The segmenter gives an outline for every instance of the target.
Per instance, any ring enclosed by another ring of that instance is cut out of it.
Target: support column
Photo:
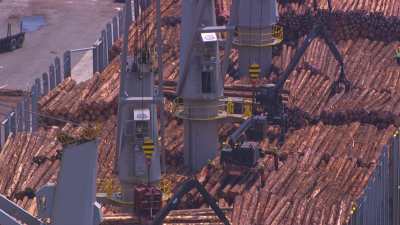
[[[10,131],[14,136],[16,133],[16,114],[15,112],[11,112],[10,115]]]
[[[17,128],[18,132],[22,132],[23,130],[24,125],[24,121],[23,114],[24,116],[23,109],[23,102],[19,102],[21,103],[18,103],[16,111],[17,111]]]
[[[119,34],[119,36],[122,37],[124,32],[123,23],[123,10],[122,10],[118,12],[118,22],[119,30],[118,28]]]
[[[70,52],[69,50],[65,52],[63,56],[64,66],[64,79],[66,79],[66,78],[71,76],[71,50]]]
[[[94,216],[94,209],[96,189],[97,159],[98,155],[97,150],[97,140],[79,145],[68,146],[63,151],[60,170],[57,181],[57,185],[54,192],[54,197],[51,218],[52,224],[63,225],[70,225],[74,224],[79,225],[89,225],[93,224]]]
[[[35,84],[37,88],[38,93],[37,91],[37,93],[39,97],[43,95],[41,86],[41,82],[40,78],[36,78],[38,79],[35,79]]]
[[[203,42],[200,34],[196,31],[201,25],[208,26],[215,26],[216,24],[214,1],[190,0],[184,0],[182,4],[181,44],[180,67],[178,94],[184,101],[182,116],[184,120],[184,152],[185,166],[194,172],[206,165],[208,161],[215,158],[218,146],[218,129],[217,125],[218,107],[218,99],[222,97],[223,87],[220,78],[218,42]],[[208,86],[202,87],[204,83],[210,84]],[[202,53],[207,51],[207,55]],[[207,79],[205,83],[203,79]]]
[[[32,86],[31,95],[32,93],[31,100],[31,105],[32,105],[31,109],[32,127],[32,132],[33,132],[37,131],[38,127],[38,91],[36,85]]]
[[[8,118],[4,120],[1,125],[2,127],[3,134],[2,141],[3,145],[5,144],[8,138],[10,130],[9,125],[10,125],[9,118]]]
[[[93,45],[93,51],[92,49],[93,58],[92,56],[93,62],[93,74],[100,71],[99,68],[99,44],[97,40]]]
[[[98,50],[99,66],[99,72],[102,72],[103,71],[105,67],[104,56],[104,45],[105,45],[103,40],[101,38],[100,41]]]
[[[119,32],[118,24],[118,20],[116,16],[114,16],[112,20],[112,24],[113,38],[113,43],[118,40],[119,36],[118,30]]]
[[[133,8],[134,12],[134,17],[135,21],[137,21],[139,17],[141,12],[140,13],[140,9],[139,0],[134,0]]]
[[[51,64],[49,68],[49,76],[50,86],[50,90],[52,90],[57,86],[56,82],[55,73],[55,68],[53,64]]]
[[[106,31],[104,29],[101,34],[103,46],[103,61],[104,65],[103,70],[108,64],[108,47]]]
[[[56,85],[60,84],[62,82],[61,73],[61,62],[59,57],[56,57],[54,61],[55,69],[55,79]]]
[[[31,130],[30,110],[31,112],[29,99],[28,97],[24,97],[23,102],[24,118],[24,131],[28,132],[32,131]]]
[[[109,23],[106,25],[107,37],[107,53],[109,53],[109,52],[111,48],[113,43],[112,36],[112,27],[111,23]],[[108,55],[110,54],[106,54]],[[109,56],[108,59],[109,60]],[[109,63],[111,62],[107,62]]]
[[[43,73],[42,75],[43,91],[43,95],[47,95],[49,91],[49,78],[47,73]]]

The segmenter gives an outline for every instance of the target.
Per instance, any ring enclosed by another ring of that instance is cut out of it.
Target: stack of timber
[[[353,109],[355,108],[378,112],[391,112],[396,115],[399,115],[399,95],[396,91],[399,87],[400,69],[392,57],[393,51],[399,42],[388,44],[367,39],[358,41],[339,42],[338,47],[344,57],[346,75],[352,84],[351,90],[347,93],[343,92],[330,98],[330,88],[333,82],[338,76],[339,66],[328,48],[321,39],[317,39],[310,46],[301,60],[298,67],[290,76],[288,80],[287,87],[290,92],[290,106],[299,108],[314,115],[319,115],[324,111],[332,111]],[[293,52],[293,48],[284,45],[282,54],[274,59],[276,64],[281,65],[285,67]]]
[[[15,196],[17,192],[25,190],[27,188],[37,189],[48,182],[55,182],[59,164],[59,160],[44,160],[40,163],[34,163],[32,158],[40,156],[55,156],[62,148],[61,143],[57,141],[57,133],[61,130],[55,126],[47,130],[41,128],[39,131],[33,134],[29,133],[19,133],[7,139],[7,141],[0,154],[0,162],[8,162],[0,164],[0,192],[15,201]],[[28,200],[28,198],[25,198],[16,202],[33,214],[35,210],[35,205],[32,200]]]
[[[102,218],[104,219],[101,225],[142,225],[142,224],[139,219],[131,214],[111,214],[107,212],[105,212],[105,216]]]
[[[8,138],[0,153],[0,183],[0,192],[32,213],[36,213],[36,205],[33,200],[26,197],[22,198],[18,198],[18,193],[28,188],[35,191],[42,186],[49,182],[56,182],[58,172],[63,148],[71,139],[78,140],[85,138],[91,134],[87,134],[88,128],[92,125],[83,123],[81,126],[75,126],[68,124],[61,128],[54,126],[47,128],[40,128],[36,133],[28,133],[24,132],[18,133]],[[107,130],[108,123],[102,127],[102,132],[98,134],[101,138],[99,149],[99,163],[98,174],[99,178],[104,179],[104,177],[109,176],[107,172],[111,167],[104,163],[108,162],[108,157],[112,158],[113,153],[109,153],[107,147],[109,133],[114,133],[114,122],[111,126],[113,130]]]
[[[116,113],[119,90],[119,80],[120,66],[119,57],[116,57],[104,71],[100,74],[96,74],[88,80],[79,84],[70,78],[65,81],[47,95],[42,98],[39,103],[40,110],[43,114],[60,117],[74,121],[93,121],[97,120],[104,121],[111,115]],[[165,62],[168,63],[168,58],[176,57],[177,49],[177,41],[173,34],[176,32],[176,28],[168,24],[164,24],[163,30],[166,41],[164,41]],[[163,1],[162,8],[163,17],[173,17],[179,15],[179,8],[176,0]],[[155,30],[155,10],[153,4],[146,12],[146,18],[150,18],[146,22],[145,28],[147,32],[154,34]],[[132,24],[129,36],[129,52],[133,52],[136,48],[135,44],[138,37],[138,26]],[[149,41],[150,48],[154,49],[154,39],[153,35]],[[55,121],[43,118],[43,120],[49,124],[54,124]],[[118,41],[113,48],[119,49],[122,41]]]
[[[212,195],[230,202],[234,199],[234,209],[231,222],[236,225],[255,224],[275,225],[296,224],[346,224],[350,216],[352,206],[361,195],[376,165],[384,145],[388,143],[396,128],[392,126],[384,130],[379,130],[374,126],[356,123],[340,126],[329,126],[321,124],[298,130],[289,135],[280,151],[285,152],[288,156],[286,160],[279,163],[279,169],[275,171],[272,156],[267,156],[259,161],[257,173],[245,174],[238,177],[230,177],[223,173],[216,160],[213,165],[206,167],[199,173],[198,178]],[[190,204],[201,205],[205,203],[196,192]]]
[[[398,16],[400,13],[400,2],[393,0],[382,1],[378,0],[363,0],[359,1],[355,0],[344,1],[338,0],[331,0],[333,12],[338,11],[342,11],[346,12],[353,11],[365,11],[371,13],[379,13],[387,17],[392,16]],[[279,4],[279,8],[280,12],[283,10],[293,10],[297,12],[304,12],[308,8],[313,8],[313,0],[278,0]],[[328,10],[328,1],[318,1],[318,8]]]
[[[162,225],[222,225],[219,219],[211,208],[199,208],[201,209],[181,210],[172,210],[163,221]],[[127,214],[122,214],[108,214],[104,217],[104,221],[100,225],[138,225],[142,224],[138,218],[134,216]],[[232,212],[232,208],[222,208],[223,211],[228,219],[231,217]]]
[[[168,216],[164,219],[163,225],[182,225],[186,224],[201,225],[205,224],[214,225],[221,225],[223,224],[220,220],[216,215],[214,211],[210,208],[198,208],[200,209],[180,210],[174,210],[170,212]],[[229,221],[232,211],[232,208],[222,208],[222,210]]]
[[[337,76],[339,67],[324,42],[318,39],[313,42],[295,71],[291,75],[286,86],[290,91],[290,108],[303,111],[318,119],[312,124],[306,124],[289,133],[281,151],[289,156],[279,163],[279,170],[275,171],[273,157],[268,155],[259,161],[256,171],[245,172],[240,177],[228,177],[218,162],[218,157],[197,174],[197,178],[219,202],[220,206],[234,205],[232,224],[343,224],[349,219],[351,205],[360,197],[381,153],[383,145],[387,143],[395,129],[393,120],[384,126],[372,122],[345,120],[346,124],[329,123],[329,113],[346,112],[355,108],[368,113],[384,114],[389,112],[400,116],[399,95],[396,91],[399,85],[399,70],[394,63],[393,52],[399,43],[394,41],[398,35],[398,21],[387,16],[398,16],[398,2],[391,0],[385,8],[376,0],[357,1],[354,5],[344,1],[334,0],[334,7],[337,12],[333,15],[338,23],[332,25],[333,34],[344,57],[347,75],[353,84],[351,91],[329,98],[330,86]],[[119,60],[117,56],[105,71],[80,84],[68,79],[41,100],[40,107],[42,112],[80,122],[98,120],[103,121],[103,128],[100,137],[98,179],[112,178],[116,152],[115,144],[116,112],[119,89]],[[53,156],[63,145],[56,140],[56,134],[61,128],[52,127],[33,134],[21,133],[12,138],[0,154],[0,162],[10,162],[0,165],[0,191],[11,197],[27,187],[37,188],[49,181],[53,181],[57,178],[58,161],[46,161],[43,165],[30,164],[32,157],[44,150]],[[162,2],[162,11],[165,18],[162,29],[164,34],[164,58],[165,70],[163,76],[166,81],[165,93],[174,95],[179,65],[180,1],[168,0]],[[285,44],[277,51],[273,61],[280,71],[286,68],[295,50],[296,42],[309,31],[311,20],[326,19],[328,15],[323,11],[317,19],[312,19],[306,11],[293,4],[294,12],[280,5],[281,20],[285,30]],[[167,150],[167,161],[179,176],[180,182],[187,176],[180,168],[183,160],[183,123],[170,115],[167,122],[165,143]],[[254,88],[247,79],[235,80],[226,76],[226,95],[250,96]],[[192,191],[182,202],[182,208],[204,207],[205,202],[196,191]],[[146,30],[154,34],[154,5],[146,13]],[[129,34],[129,50],[135,52],[138,29],[134,23]],[[227,17],[229,1],[219,0],[217,9],[220,15]],[[221,126],[221,141],[234,129],[234,125]],[[29,210],[35,211],[31,200],[17,202]],[[264,151],[277,144],[273,140],[265,140],[262,144]],[[234,63],[228,74],[234,74],[237,55],[234,51],[232,57]],[[361,23],[365,20],[374,28],[365,30]],[[352,10],[366,8],[369,12],[356,13]],[[150,36],[149,45],[154,47],[154,37]],[[370,12],[384,12],[383,18]],[[72,134],[77,129],[66,126]],[[383,39],[381,34],[394,34],[387,37]],[[115,45],[116,51],[120,48],[120,42]],[[290,35],[297,32],[301,35]],[[40,175],[32,176],[39,171]],[[394,30],[388,31],[389,26]]]
[[[300,14],[295,14],[288,12],[281,12],[280,22],[284,27],[285,44],[278,48],[277,55],[274,59],[274,63],[278,70],[283,71],[294,52],[293,41],[297,41],[310,30],[313,21],[328,20],[331,24],[332,35],[335,39],[344,40],[342,49],[350,48],[353,52],[346,55],[349,60],[356,58],[361,61],[349,61],[355,65],[369,63],[375,51],[379,51],[384,47],[381,58],[375,57],[375,61],[381,59],[379,65],[383,68],[393,67],[393,51],[398,42],[393,42],[388,45],[384,41],[395,40],[399,33],[396,24],[400,24],[397,19],[385,17],[379,17],[369,14],[348,12],[338,13],[328,16],[326,11],[316,16],[308,13]],[[108,117],[116,112],[119,89],[119,58],[116,57],[101,75],[96,75],[89,80],[74,87],[64,84],[72,81],[65,81],[62,86],[68,88],[61,90],[57,89],[53,91],[50,98],[44,97],[41,102],[41,110],[46,114],[63,117],[75,121],[91,121],[98,120],[105,121]],[[163,76],[166,81],[164,91],[168,95],[175,95],[176,81],[178,77],[180,24],[180,1],[169,0],[162,3],[163,21],[162,31],[163,31],[164,52],[163,56],[164,68]],[[336,75],[337,67],[335,61],[322,42],[318,39],[317,44],[313,45],[314,53],[308,50],[308,54],[321,54],[317,57],[313,58],[315,62],[319,56],[329,60],[321,60],[317,63],[324,68],[316,66],[317,70],[311,70],[312,74],[317,74],[319,70],[323,70],[321,73],[326,75],[327,69],[330,80],[315,80],[316,84],[323,83],[321,87],[328,85]],[[238,81],[226,75],[225,96],[236,96],[251,97],[253,88],[250,82],[244,79]],[[154,49],[154,34],[155,28],[154,19],[154,8],[152,4],[145,16],[146,20],[144,29],[150,33],[149,45]],[[138,31],[137,25],[133,23],[129,36],[129,47],[131,53],[136,50]],[[229,6],[229,1],[221,1],[217,3],[218,13],[226,15]],[[231,54],[233,63],[229,69],[227,74],[234,75],[236,70],[237,55],[235,51]],[[352,76],[360,78],[359,67],[354,66]],[[114,47],[120,49],[121,41],[117,41]],[[372,68],[379,72],[376,64],[370,64]],[[365,24],[364,20],[368,22],[368,29],[364,29]],[[365,49],[358,46],[359,42],[364,44]],[[391,39],[382,39],[381,34]],[[359,38],[365,38],[359,41],[351,41]],[[270,79],[262,82],[270,82],[275,79]],[[336,19],[326,19],[330,16]],[[346,24],[353,24],[354,28]],[[394,29],[387,32],[387,28]],[[313,106],[319,108],[318,103]],[[325,49],[320,51],[318,47]],[[309,65],[315,66],[314,62]]]

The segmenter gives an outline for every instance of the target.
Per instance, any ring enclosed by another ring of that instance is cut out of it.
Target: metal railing
[[[214,120],[221,119],[229,117],[235,117],[246,118],[252,116],[253,107],[253,103],[251,99],[239,98],[226,98],[220,99],[213,104],[203,105],[186,105],[178,98],[174,100],[172,112],[180,119],[193,120]]]
[[[18,131],[33,132],[37,130],[39,121],[38,122],[39,115],[38,102],[41,96],[46,95],[60,84],[64,80],[71,76],[72,68],[72,58],[71,53],[86,51],[93,51],[93,73],[103,71],[111,61],[109,54],[112,45],[123,35],[123,15],[125,15],[125,8],[119,11],[117,15],[112,18],[111,22],[107,23],[105,28],[101,32],[100,37],[93,45],[92,47],[68,50],[63,53],[62,60],[58,55],[50,65],[48,71],[43,73],[41,78],[36,78],[27,95],[23,96],[23,100],[15,107],[5,104],[0,104],[0,107],[10,109],[11,112],[6,114],[6,118],[2,121],[0,121],[0,151],[10,135],[14,134]],[[131,10],[135,15],[132,19],[137,19],[140,13],[149,6],[150,1],[136,1]]]
[[[276,45],[282,42],[283,40],[283,27],[282,27],[278,25],[275,25],[271,27],[272,31],[270,33],[269,29],[256,29],[252,30],[248,28],[246,29],[242,28],[235,32],[236,37],[233,42],[234,44],[238,46],[255,47],[267,47]]]
[[[400,212],[399,214],[400,206],[400,165],[399,148],[400,138],[397,131],[391,140],[391,143],[385,146],[376,167],[362,196],[358,202],[354,203],[351,210],[352,216],[348,224],[351,225],[395,225],[400,224]]]

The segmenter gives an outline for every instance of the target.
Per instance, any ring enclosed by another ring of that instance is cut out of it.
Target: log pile
[[[296,220],[295,224],[344,224],[349,218],[352,204],[360,197],[376,165],[383,147],[389,140],[396,129],[392,126],[384,130],[379,130],[374,126],[355,123],[339,126],[328,126],[320,123],[294,132],[288,136],[286,141],[280,151],[287,153],[288,157],[285,161],[281,161],[278,170],[274,170],[272,156],[267,156],[259,162],[259,168],[258,173],[244,174],[238,177],[230,177],[222,172],[216,159],[211,166],[206,167],[199,173],[198,178],[212,195],[223,198],[230,203],[234,197],[234,209],[232,217],[233,224],[293,224]],[[195,192],[189,204],[201,205],[205,203]]]
[[[48,160],[39,165],[33,162],[33,158],[41,155],[48,156],[52,156],[62,149],[61,143],[58,142],[56,138],[59,128],[53,127],[48,130],[40,129],[36,134],[26,133],[18,133],[14,136],[9,138],[8,139],[0,154],[0,161],[5,163],[0,163],[0,172],[1,176],[0,183],[0,192],[13,199],[16,192],[22,191],[28,188],[36,189],[50,181],[54,183],[60,162],[57,160],[52,161]],[[35,209],[35,205],[32,200],[25,199],[18,201],[18,203],[32,213]]]
[[[8,139],[0,153],[0,162],[8,162],[6,163],[0,163],[0,192],[16,202],[30,212],[35,214],[36,205],[33,200],[26,198],[17,201],[17,193],[30,188],[36,190],[48,182],[54,183],[57,178],[63,146],[63,142],[61,137],[65,134],[75,139],[80,139],[86,137],[88,128],[93,125],[84,123],[78,127],[68,124],[61,128],[54,126],[46,129],[40,128],[36,133],[18,133]],[[110,146],[115,146],[112,142],[116,138],[112,134],[114,135],[115,119],[105,124],[102,128],[102,132],[100,136],[101,141],[99,145],[99,161],[98,176],[100,180],[110,176],[112,169],[111,163],[114,162],[113,157],[115,153],[115,147],[113,151],[110,151]]]
[[[309,13],[293,13],[289,10],[281,12],[280,23],[284,26],[286,42],[290,45],[283,45],[280,52],[274,60],[276,66],[282,70],[286,67],[294,51],[291,42],[298,40],[300,36],[305,35],[311,28],[311,21],[339,21],[331,25],[334,37],[338,40],[344,40],[362,38],[369,38],[362,41],[363,45],[361,49],[357,41],[351,41],[343,42],[343,48],[351,48],[347,58],[351,59],[356,58],[362,61],[354,62],[354,68],[359,68],[355,65],[369,63],[375,51],[383,51],[381,57],[374,57],[376,61],[380,60],[379,67],[388,70],[393,64],[393,49],[398,43],[394,42],[384,48],[384,42],[375,42],[395,40],[399,33],[397,27],[399,23],[396,19],[357,12],[342,13],[338,12],[330,16],[324,11],[315,17]],[[99,120],[104,121],[117,110],[117,99],[119,91],[119,61],[117,57],[98,78],[97,74],[89,80],[70,89],[61,90],[53,90],[54,94],[49,94],[52,98],[42,101],[41,108],[44,113],[76,121],[90,121]],[[164,52],[163,59],[165,67],[163,77],[167,80],[164,91],[168,95],[174,95],[178,71],[179,35],[180,31],[179,2],[171,0],[162,4],[163,16],[165,20],[162,27],[164,36]],[[308,62],[323,74],[327,74],[325,70],[330,69],[329,77],[335,76],[336,64],[330,54],[326,54],[327,48],[319,40],[317,44],[313,45],[314,53],[322,54],[329,60],[319,60],[319,64],[325,68],[321,68],[313,62]],[[235,81],[227,75],[226,80],[226,96],[251,96],[251,91],[238,91],[238,89],[252,88],[248,80]],[[129,50],[134,52],[138,29],[133,24],[129,37]],[[226,15],[229,10],[229,1],[217,1],[217,13]],[[153,20],[147,20],[145,29],[153,35],[155,26]],[[150,7],[145,17],[154,18],[154,8]],[[351,76],[360,77],[360,72],[354,69]],[[154,37],[150,36],[149,46],[154,47]],[[318,83],[325,82],[321,87],[328,85],[329,81],[314,80]],[[235,64],[238,56],[233,52],[232,60]],[[114,49],[120,49],[121,41],[114,45]],[[379,73],[377,64],[370,64],[375,70]],[[234,74],[234,65],[227,74]],[[327,18],[335,16],[335,20]],[[388,28],[393,29],[392,31],[385,30]],[[396,75],[391,75],[394,80]],[[380,34],[386,34],[382,38]],[[370,76],[375,77],[376,73]],[[369,29],[364,29],[366,25]],[[324,50],[320,51],[321,46]],[[302,63],[306,65],[307,61]]]
[[[312,20],[338,21],[331,28],[345,61],[347,75],[353,85],[352,91],[329,98],[330,86],[337,76],[338,65],[322,40],[314,40],[296,70],[292,73],[286,86],[290,91],[290,104],[294,130],[289,133],[281,151],[288,155],[287,159],[279,162],[279,170],[275,171],[273,158],[268,155],[259,161],[255,171],[244,172],[240,177],[229,177],[222,169],[218,157],[197,174],[198,179],[212,195],[218,199],[220,206],[234,205],[232,216],[233,224],[343,224],[349,219],[351,204],[360,197],[380,155],[383,145],[387,143],[395,129],[392,125],[399,125],[400,105],[400,95],[396,92],[400,87],[400,71],[392,59],[393,51],[400,43],[394,41],[399,35],[398,19],[388,17],[399,15],[397,2],[393,0],[384,5],[377,0],[353,1],[333,1],[336,12],[330,16],[323,10],[314,19],[305,7],[282,0],[280,8],[281,23],[284,27],[286,42],[276,54],[273,60],[279,71],[286,68],[295,50],[293,43],[309,31]],[[113,171],[116,153],[116,113],[119,88],[119,60],[117,56],[102,74],[96,74],[89,80],[79,84],[69,78],[39,101],[41,113],[79,122],[86,121],[102,121],[103,127],[100,137],[98,179],[115,178]],[[36,134],[19,133],[8,140],[0,155],[0,166],[0,192],[14,199],[16,192],[31,188],[35,189],[49,181],[56,181],[59,160],[46,160],[41,164],[31,162],[36,155],[56,155],[63,145],[56,138],[60,129],[77,136],[83,128],[68,124],[62,128],[53,127],[39,130]],[[180,19],[180,2],[175,0],[162,1],[163,17],[168,18],[163,22],[165,71],[163,76],[166,81],[165,93],[174,96],[178,70]],[[169,115],[167,122],[165,144],[167,151],[167,162],[173,170],[172,174],[179,176],[175,185],[180,183],[186,176],[185,171],[180,170],[183,163],[183,123]],[[235,80],[227,75],[225,82],[225,95],[251,97],[253,88],[248,79]],[[182,208],[204,207],[204,201],[195,190],[183,199]],[[229,0],[218,0],[217,10],[224,23],[229,13]],[[138,29],[133,24],[129,37],[129,50],[135,52]],[[236,127],[233,123],[220,127],[221,141]],[[19,204],[33,213],[35,207],[31,200],[23,199]],[[271,138],[261,143],[265,151],[277,144]],[[144,28],[153,33],[155,27],[154,20],[148,19]],[[119,54],[121,42],[117,42],[113,48],[112,55]],[[154,9],[152,5],[146,13],[146,18],[154,18]],[[369,13],[353,10],[369,8]],[[194,221],[193,217],[185,217],[185,222]],[[148,42],[154,48],[154,40],[152,36]],[[232,53],[233,62],[237,62],[237,54]],[[43,117],[45,124],[55,123]],[[382,16],[371,12],[385,12]],[[233,66],[227,73],[234,74]],[[311,0],[305,0],[306,4],[310,5]],[[177,221],[172,216],[171,223]],[[167,104],[167,111],[172,106]]]
[[[40,109],[43,114],[62,118],[74,121],[97,121],[95,120],[105,121],[111,115],[115,114],[117,110],[117,99],[119,92],[119,76],[120,64],[119,59],[117,56],[101,74],[96,74],[88,80],[79,84],[69,78],[41,99],[39,103]],[[166,24],[163,28],[165,38],[164,45],[164,50],[165,54],[164,61],[167,65],[173,54],[176,60],[177,47],[176,45],[177,41],[175,37],[176,27]],[[162,10],[163,16],[168,17],[178,16],[179,10],[179,6],[176,0],[163,1]],[[137,47],[133,44],[137,42],[138,27],[133,23],[129,37],[129,51],[132,52]],[[154,20],[148,20],[145,29],[149,32],[154,33],[155,29]],[[152,5],[147,12],[146,18],[155,18],[155,10]],[[113,47],[113,54],[117,54],[121,46],[121,41],[118,41]],[[45,124],[58,124],[54,121],[43,118]],[[154,49],[154,39],[149,40],[150,47]],[[177,67],[173,68],[177,71]],[[168,80],[168,77],[163,78]]]
[[[400,21],[398,16],[385,17],[382,13],[373,13],[365,11],[351,11],[347,12],[341,11],[336,11],[331,14],[326,10],[321,10],[315,15],[309,9],[302,13],[297,11],[288,10],[288,11],[280,14],[279,24],[284,27],[284,35],[285,41],[295,41],[300,37],[309,33],[312,28],[314,23],[322,23],[326,24],[332,38],[337,41],[350,39],[355,40],[361,38],[366,38],[379,41],[390,42],[398,40],[400,28]]]
[[[359,1],[353,0],[346,1],[336,0],[331,0],[333,12],[338,11],[350,12],[351,11],[366,11],[370,13],[379,13],[387,17],[394,16],[398,16],[400,11],[400,2],[393,0],[386,1],[374,0],[363,0]],[[279,11],[281,14],[283,10],[293,10],[297,12],[304,12],[308,8],[313,8],[313,0],[278,0],[279,6]],[[326,10],[328,9],[328,1],[317,1],[318,8]]]
[[[333,81],[337,79],[339,67],[329,50],[322,40],[319,39],[314,41],[306,52],[299,64],[298,70],[294,71],[289,77],[290,83],[287,83],[287,88],[290,92],[290,106],[299,108],[313,115],[320,115],[324,110],[328,112],[353,109],[362,109],[369,112],[373,111],[378,112],[391,112],[398,116],[400,112],[398,106],[399,95],[396,91],[399,87],[400,69],[396,64],[392,56],[393,50],[400,42],[396,42],[386,45],[384,43],[368,40],[340,42],[338,46],[344,57],[346,75],[352,84],[351,90],[347,93],[341,93],[330,98],[330,88]],[[281,56],[275,57],[274,63],[285,67],[293,52],[293,48],[284,45]],[[302,68],[305,63],[309,64],[318,69],[318,74],[314,75],[311,70]]]
[[[201,209],[183,210],[175,210],[171,211],[167,217],[165,219],[163,225],[175,225],[194,224],[192,225],[199,224],[205,224],[222,225],[223,223],[222,224],[217,216],[216,216],[214,211],[210,208],[199,208]],[[231,218],[232,208],[222,208],[222,210],[227,218]]]
[[[223,224],[215,214],[213,210],[209,208],[200,208],[202,209],[184,210],[172,210],[164,220],[163,225],[185,225],[189,224],[196,225],[219,225]],[[139,219],[134,216],[125,214],[118,214],[114,215],[112,214],[108,214],[104,217],[104,221],[100,225],[137,225],[142,224]],[[230,218],[232,212],[232,208],[223,208],[222,211],[226,214],[227,218]]]

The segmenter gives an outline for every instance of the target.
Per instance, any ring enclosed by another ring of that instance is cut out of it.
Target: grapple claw
[[[337,94],[342,92],[344,90],[346,94],[351,88],[351,82],[345,78],[344,79],[340,79],[334,82],[331,87],[330,97],[331,97]]]

